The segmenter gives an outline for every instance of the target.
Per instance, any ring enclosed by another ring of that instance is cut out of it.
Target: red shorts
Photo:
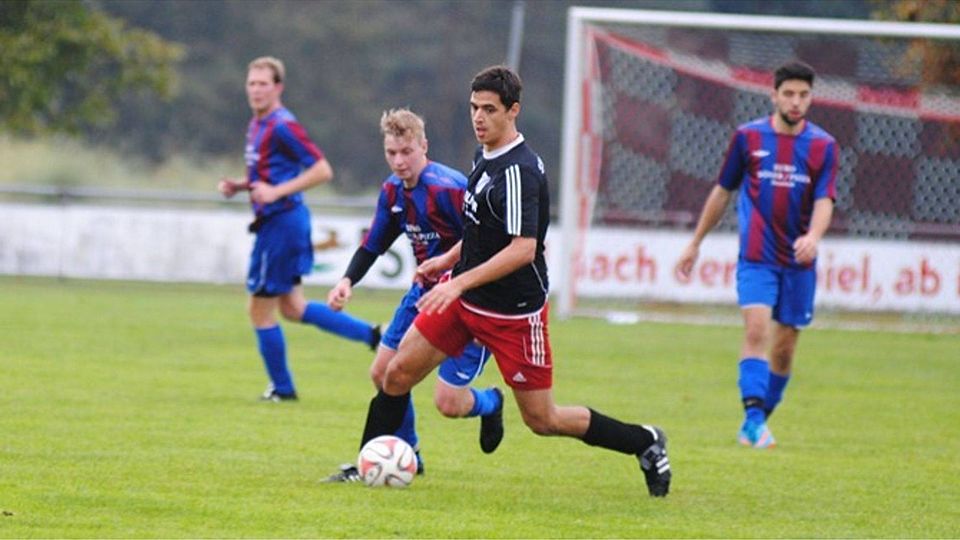
[[[516,390],[539,390],[552,388],[552,357],[548,333],[548,304],[544,305],[539,311],[524,315],[506,315],[488,311],[461,301],[453,302],[441,315],[435,312],[429,315],[421,312],[414,321],[418,330],[430,343],[451,357],[459,357],[466,345],[475,339],[492,351],[505,383]]]

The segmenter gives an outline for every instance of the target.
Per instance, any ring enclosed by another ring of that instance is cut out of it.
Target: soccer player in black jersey
[[[452,278],[435,286],[418,301],[419,313],[387,368],[380,393],[371,401],[362,442],[397,431],[410,398],[410,390],[448,356],[457,356],[474,338],[492,351],[505,382],[511,387],[525,424],[538,435],[562,435],[638,457],[651,496],[666,496],[672,476],[663,431],[657,427],[624,423],[582,406],[557,406],[552,397],[552,358],[548,333],[548,278],[543,245],[549,221],[549,192],[543,164],[518,131],[515,123],[520,111],[521,83],[519,77],[505,66],[493,66],[478,73],[472,82],[470,101],[473,128],[480,147],[477,151],[464,200],[464,232],[462,242],[443,255],[424,261],[417,272],[431,278],[453,266]]]

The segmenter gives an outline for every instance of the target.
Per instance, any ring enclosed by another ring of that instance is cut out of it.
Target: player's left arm
[[[301,164],[307,165],[301,173],[289,181],[274,185],[263,182],[256,182],[250,185],[251,197],[254,202],[261,204],[268,204],[287,196],[307,190],[317,185],[328,182],[333,179],[333,169],[322,153],[310,140],[299,124],[282,124],[277,126],[275,133],[282,143]]]
[[[462,239],[446,252],[442,254],[426,260],[417,267],[416,271],[418,278],[426,282],[432,282],[437,280],[446,271],[452,268],[460,260],[461,253]]]
[[[269,184],[265,182],[254,182],[250,188],[253,201],[262,204],[268,204],[287,196],[309,189],[322,183],[329,182],[333,177],[332,167],[326,159],[320,159],[307,169],[301,172],[298,176],[291,180],[277,185]]]
[[[815,200],[809,228],[807,233],[797,238],[793,245],[795,260],[801,264],[811,263],[817,256],[819,242],[827,231],[831,222],[836,196],[836,180],[838,165],[836,143],[832,141],[826,148],[824,160],[815,187]]]
[[[818,246],[821,239],[829,227],[832,217],[834,202],[831,198],[822,198],[815,201],[811,221],[810,227],[807,233],[797,238],[793,245],[796,261],[801,264],[807,264],[813,261],[817,257]]]

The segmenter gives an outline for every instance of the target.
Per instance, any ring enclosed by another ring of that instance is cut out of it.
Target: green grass
[[[224,157],[213,158],[180,154],[161,163],[151,163],[142,159],[121,154],[114,149],[92,145],[64,136],[52,136],[36,138],[18,138],[0,134],[0,163],[5,164],[0,170],[0,185],[22,185],[72,187],[78,186],[97,187],[164,189],[182,191],[215,192],[216,183],[222,177],[242,174],[243,165],[239,153],[232,159]]]
[[[371,354],[363,347],[299,325],[284,325],[301,400],[298,404],[263,404],[255,399],[266,383],[245,314],[245,292],[239,287],[50,280],[0,277],[0,538],[367,537],[747,537],[960,537],[960,336],[810,330],[801,339],[794,381],[771,424],[781,446],[769,452],[740,448],[733,442],[740,416],[735,383],[739,328],[651,324],[612,326],[594,319],[552,323],[557,402],[586,404],[627,421],[657,423],[669,431],[675,480],[668,499],[649,499],[634,459],[567,439],[541,439],[524,428],[511,399],[506,413],[507,435],[501,448],[490,457],[478,451],[476,420],[447,420],[433,410],[429,387],[414,393],[428,474],[406,490],[374,490],[355,485],[325,485],[317,481],[354,456],[371,389],[367,374]],[[354,314],[380,321],[388,319],[400,293],[360,291],[352,307]],[[493,365],[480,384],[502,384]]]
[[[93,188],[123,190],[149,190],[153,192],[190,193],[218,197],[216,190],[217,182],[224,177],[236,177],[245,173],[240,145],[235,153],[224,156],[214,156],[180,153],[158,163],[121,153],[114,148],[95,145],[62,135],[55,135],[33,138],[13,137],[0,132],[0,187]],[[315,200],[337,195],[337,187],[335,183],[314,187],[310,192],[310,199]],[[375,200],[375,194],[371,193],[371,200]]]

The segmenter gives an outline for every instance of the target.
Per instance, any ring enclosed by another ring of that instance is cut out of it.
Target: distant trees
[[[243,89],[246,65],[253,57],[268,54],[282,58],[289,68],[284,99],[329,157],[336,171],[335,188],[348,192],[374,189],[388,171],[381,158],[382,144],[377,122],[382,109],[407,105],[426,117],[431,158],[467,169],[474,145],[467,105],[469,79],[481,68],[505,60],[512,0],[240,0],[0,0],[0,130],[17,132],[68,131],[111,145],[115,149],[159,162],[178,154],[236,156],[237,171],[242,167],[243,134],[249,115]],[[558,180],[566,19],[567,9],[573,5],[709,10],[863,18],[873,4],[886,19],[960,22],[960,1],[948,0],[849,0],[842,2],[773,2],[750,0],[528,0],[520,72],[525,84],[521,129],[545,161],[552,182]],[[930,76],[947,74],[960,85],[957,50],[917,46]]]
[[[97,132],[98,139],[158,161],[177,154],[236,156],[237,172],[242,166],[243,136],[250,113],[243,93],[247,63],[257,56],[269,54],[283,59],[288,69],[283,99],[329,158],[336,172],[334,188],[344,193],[376,189],[389,171],[382,159],[382,142],[378,121],[383,109],[408,106],[425,116],[432,158],[463,169],[469,166],[475,144],[469,122],[468,98],[470,77],[487,65],[505,60],[512,0],[472,1],[446,0],[338,0],[334,1],[262,0],[166,0],[162,1],[96,0],[104,11],[184,45],[187,52],[179,71],[183,82],[179,96],[167,103],[139,96],[125,96],[120,103],[120,117],[115,125]],[[548,2],[551,10],[543,19],[554,24],[549,45],[557,59],[562,59],[565,6]],[[559,107],[535,116],[534,110],[546,108],[531,98],[523,120],[548,117],[553,131],[559,128]],[[562,70],[556,68],[549,83],[530,81],[531,94],[548,91],[562,93]],[[534,63],[523,61],[524,69],[534,70]],[[538,150],[550,144],[540,137]],[[549,142],[559,142],[558,131]]]
[[[115,104],[119,97],[129,92],[148,92],[167,100],[176,90],[176,64],[183,54],[182,48],[152,33],[127,26],[123,21],[91,8],[87,2],[40,0],[0,0],[0,129],[17,133],[34,133],[46,131],[80,132],[84,127],[108,125],[116,116]]]
[[[960,42],[948,43],[925,39],[917,39],[912,42],[907,54],[911,56],[911,60],[919,60],[921,66],[924,83],[932,84],[960,86]],[[878,8],[874,15],[878,18],[914,22],[960,23],[960,0],[875,0],[875,4]]]

